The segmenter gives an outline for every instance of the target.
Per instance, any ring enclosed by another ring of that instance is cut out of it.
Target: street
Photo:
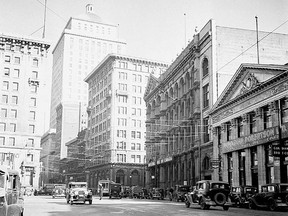
[[[25,197],[24,204],[25,208],[24,213],[25,216],[70,216],[93,215],[102,216],[121,215],[130,216],[128,215],[139,216],[145,215],[150,216],[168,215],[175,216],[182,216],[187,215],[200,216],[209,215],[218,216],[227,215],[240,216],[244,215],[263,216],[267,215],[271,216],[275,215],[280,216],[287,216],[287,212],[277,212],[243,209],[245,208],[231,208],[227,211],[223,211],[223,209],[219,207],[213,207],[209,210],[201,210],[198,204],[187,209],[183,202],[171,202],[167,200],[147,200],[123,198],[124,199],[110,199],[106,196],[100,201],[98,197],[94,197],[92,205],[86,204],[76,204],[72,206],[66,203],[65,198],[59,198],[53,199],[49,196],[32,196],[30,197]]]

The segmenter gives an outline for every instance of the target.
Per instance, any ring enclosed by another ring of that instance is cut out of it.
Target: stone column
[[[223,162],[222,167],[222,173],[223,181],[229,182],[228,181],[228,159],[227,154],[223,154],[222,157]]]
[[[266,162],[265,151],[265,147],[264,145],[260,145],[258,146],[257,147],[258,164],[258,181],[259,185],[267,184],[266,183]]]
[[[239,184],[239,155],[238,151],[235,151],[233,152],[232,153],[233,167],[232,176],[233,180],[232,178],[232,186],[238,186]]]
[[[245,173],[246,181],[246,185],[252,185],[252,181],[251,168],[251,151],[248,147],[248,149],[245,149]]]

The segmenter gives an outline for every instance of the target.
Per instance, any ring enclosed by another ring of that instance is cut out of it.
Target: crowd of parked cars
[[[98,183],[101,185],[101,192],[111,199],[115,198],[119,199],[124,198],[153,199],[162,200],[167,199],[171,201],[184,202],[186,207],[189,208],[192,206],[200,206],[202,210],[207,210],[211,207],[221,207],[225,211],[229,210],[230,207],[242,207],[252,209],[267,209],[273,211],[280,209],[288,209],[288,183],[274,183],[262,185],[259,192],[257,187],[251,186],[235,186],[231,187],[227,182],[220,181],[204,180],[198,181],[195,186],[183,185],[175,185],[175,187],[166,189],[160,188],[145,188],[138,186],[123,186],[120,184],[107,180],[103,180]],[[33,195],[49,195],[53,198],[61,197],[65,197],[67,202],[72,205],[75,203],[83,203],[87,202],[92,205],[92,196],[100,193],[99,188],[95,190],[89,189],[86,182],[70,182],[67,187],[65,184],[60,184],[46,185],[35,194]]]

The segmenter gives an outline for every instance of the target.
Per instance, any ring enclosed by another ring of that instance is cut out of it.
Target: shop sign
[[[222,150],[223,153],[231,152],[234,151],[247,148],[261,144],[277,140],[279,139],[279,132],[278,127],[273,127],[259,132],[243,137],[230,141],[223,143]]]
[[[287,142],[285,143],[281,146],[280,144],[272,145],[272,155],[275,157],[280,157],[281,155],[286,157],[287,155],[288,157],[288,144]]]
[[[215,169],[219,168],[220,160],[216,159],[215,160],[211,160],[211,165],[213,169]]]
[[[288,123],[281,125],[281,137],[283,138],[287,138],[288,136]]]

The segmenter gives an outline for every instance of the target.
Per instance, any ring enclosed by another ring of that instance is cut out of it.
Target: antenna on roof
[[[44,13],[44,19],[43,32],[42,38],[45,38],[45,34],[46,20],[46,14],[47,4],[47,0],[45,0]]]

